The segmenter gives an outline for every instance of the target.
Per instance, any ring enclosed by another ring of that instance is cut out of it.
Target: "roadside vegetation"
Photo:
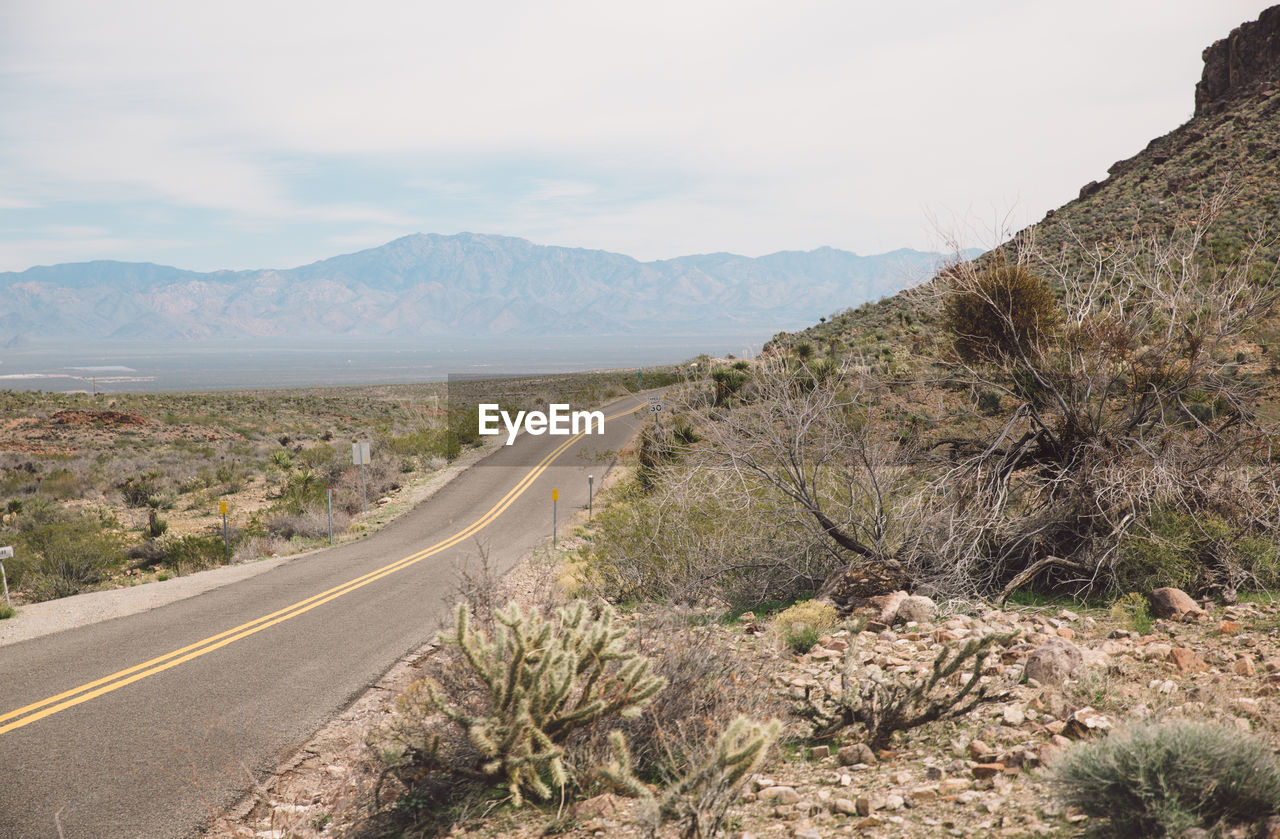
[[[468,409],[451,404],[445,384],[186,394],[66,394],[0,390],[0,545],[14,545],[16,556],[5,564],[16,603],[46,600],[93,589],[166,578],[226,563],[295,552],[326,544],[329,532],[327,488],[332,487],[334,538],[350,538],[366,532],[371,520],[362,513],[365,496],[372,511],[402,488],[422,482],[481,441],[472,425],[458,420]],[[590,405],[639,387],[635,370],[522,379],[503,387],[508,400],[528,408],[557,398]],[[363,471],[352,463],[350,444],[358,439],[371,443],[371,461]],[[673,369],[648,370],[647,387],[673,382]],[[224,543],[220,503],[228,503],[228,543]]]
[[[1137,679],[1139,667],[1083,667],[1077,632],[1115,639],[1096,662],[1117,654],[1183,673],[1212,669],[1190,649],[1161,649],[1160,638],[1181,633],[1153,606],[1152,589],[1172,585],[1208,604],[1229,604],[1219,637],[1244,631],[1233,617],[1247,615],[1264,632],[1275,613],[1268,593],[1280,587],[1280,491],[1273,452],[1276,388],[1259,337],[1276,321],[1276,277],[1243,252],[1225,263],[1196,227],[1085,254],[1045,254],[1024,239],[1012,251],[949,267],[938,279],[877,311],[896,349],[863,353],[883,337],[827,332],[826,342],[777,340],[758,361],[702,359],[640,438],[630,472],[605,494],[595,518],[560,551],[561,612],[487,608],[477,628],[466,605],[427,675],[401,696],[388,728],[374,740],[383,769],[377,813],[356,835],[429,835],[446,830],[521,834],[538,822],[517,814],[539,809],[555,833],[627,824],[628,835],[717,836],[742,822],[735,808],[767,802],[797,837],[828,835],[814,826],[862,816],[864,828],[887,823],[874,812],[912,806],[905,796],[805,800],[767,776],[819,758],[857,769],[911,754],[961,754],[934,766],[918,801],[989,801],[1002,808],[1018,775],[1047,803],[1037,816],[980,822],[977,830],[1040,824],[1027,835],[1077,835],[1084,820],[1113,835],[1245,835],[1277,812],[1275,759],[1244,717],[1227,726],[1191,723],[1213,703],[1176,704],[1177,684],[1156,678],[1117,690],[1113,679]],[[760,654],[802,663],[804,676],[757,679],[736,668]],[[1019,741],[1038,717],[1046,744],[989,746],[984,738]],[[1209,657],[1240,679],[1255,673],[1253,658]],[[1149,701],[1176,712],[1165,726],[1139,724]],[[582,650],[587,614],[604,628],[587,630],[607,656]],[[1118,718],[1134,721],[1123,733],[1100,739]],[[1261,707],[1224,696],[1220,710]]]

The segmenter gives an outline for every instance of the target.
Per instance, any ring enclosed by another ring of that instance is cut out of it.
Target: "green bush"
[[[1022,264],[1010,264],[998,259],[969,273],[961,267],[951,271],[951,287],[943,305],[943,327],[953,336],[953,347],[964,361],[988,361],[1030,350],[1041,343],[1055,327],[1060,316],[1053,292],[1046,280]]]
[[[164,547],[164,563],[179,574],[189,573],[221,564],[226,561],[226,548],[221,537],[209,535],[187,535],[167,543]]]
[[[271,508],[275,512],[299,515],[311,509],[324,509],[327,504],[327,486],[318,475],[309,469],[291,473],[281,490],[278,498]]]
[[[718,367],[711,371],[711,378],[715,386],[714,397],[716,405],[723,405],[727,403],[742,390],[748,379],[747,373],[733,367]]]
[[[1120,558],[1114,570],[1115,584],[1120,591],[1145,590],[1162,586],[1174,586],[1190,591],[1200,590],[1215,579],[1256,585],[1265,589],[1280,585],[1280,548],[1270,539],[1238,532],[1219,516],[1206,512],[1194,514],[1175,509],[1157,508],[1149,517],[1145,527],[1125,537],[1121,543]]]
[[[3,620],[11,618],[16,614],[16,610],[7,603],[0,603],[0,620]]]
[[[1152,616],[1147,598],[1138,592],[1129,592],[1116,600],[1109,609],[1112,618],[1122,623],[1129,629],[1145,635],[1150,631],[1152,624]]]
[[[52,503],[31,501],[17,518],[12,531],[0,532],[0,543],[11,541],[15,549],[15,558],[5,565],[11,574],[10,585],[25,590],[32,600],[40,601],[71,595],[90,589],[104,579],[109,569],[125,560],[124,545],[116,521],[106,513],[89,510],[65,510]]]
[[[809,652],[817,643],[821,636],[820,632],[814,627],[803,625],[787,633],[784,638],[784,642],[791,651],[798,655],[803,655]]]
[[[119,487],[127,505],[131,507],[146,507],[151,498],[159,493],[159,486],[157,482],[160,473],[150,471],[138,476],[129,478]]]
[[[1053,767],[1053,780],[1061,798],[1092,816],[1106,819],[1112,836],[1148,836],[1175,835],[1190,827],[1212,829],[1222,825],[1257,822],[1280,809],[1280,766],[1267,744],[1244,732],[1210,723],[1178,721],[1135,726],[1127,731],[1114,733],[1102,740],[1073,747]]]

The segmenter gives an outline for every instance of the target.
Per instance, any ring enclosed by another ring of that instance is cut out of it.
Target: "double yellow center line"
[[[568,438],[544,458],[478,520],[457,533],[430,547],[289,606],[168,653],[9,712],[0,716],[0,735],[9,732],[187,662],[298,616],[380,579],[400,571],[469,539],[498,517],[566,450],[584,436],[585,432]],[[643,404],[607,417],[606,422],[640,411]]]

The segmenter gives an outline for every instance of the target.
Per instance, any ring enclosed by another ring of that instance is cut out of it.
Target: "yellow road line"
[[[584,436],[584,432],[566,439],[531,470],[488,511],[468,527],[428,548],[264,616],[141,663],[1,715],[0,722],[14,720],[0,727],[3,734],[199,657],[282,622],[293,618],[456,545],[483,529],[515,502],[542,473],[566,450]],[[637,412],[643,404],[607,417],[606,422]]]

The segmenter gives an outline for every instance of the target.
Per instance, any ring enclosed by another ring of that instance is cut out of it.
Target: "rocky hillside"
[[[1270,241],[1261,256],[1273,264],[1280,255],[1280,189],[1280,15],[1280,6],[1274,6],[1205,49],[1203,75],[1195,90],[1195,113],[1187,123],[1152,141],[1141,152],[1111,165],[1106,180],[1084,184],[1077,199],[1049,213],[1021,235],[1032,235],[1042,253],[1053,254],[1153,234],[1162,235],[1193,222],[1207,202],[1226,191],[1221,211],[1206,237],[1211,256],[1222,261],[1235,258],[1258,236]],[[911,338],[908,321],[927,315],[909,294],[819,324],[794,335],[782,337],[781,343],[827,342],[896,329],[895,340],[862,341],[864,351],[877,353]]]
[[[381,246],[292,269],[201,273],[158,265],[112,262],[65,264],[0,275],[0,338],[165,340],[244,337],[353,336],[404,338],[490,335],[596,335],[643,332],[653,336],[750,329],[764,336],[778,327],[799,326],[849,301],[875,300],[922,280],[938,262],[938,255],[907,250],[866,257],[828,247],[806,252],[780,252],[755,259],[723,253],[647,262],[604,251],[540,246],[518,238],[469,234],[449,236],[417,234]]]

